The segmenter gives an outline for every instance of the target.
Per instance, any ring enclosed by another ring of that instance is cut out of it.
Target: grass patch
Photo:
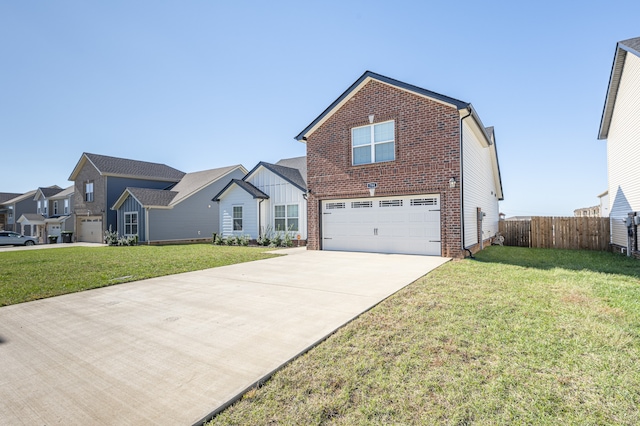
[[[484,424],[640,424],[640,262],[610,253],[489,247],[472,259],[450,262],[401,291],[335,333],[329,339],[292,363],[216,417],[210,424],[336,424]]]
[[[204,244],[184,245],[117,247],[75,247],[37,250],[12,251],[0,253],[0,306],[8,305],[100,287],[161,276],[204,269],[267,258],[274,255],[267,254],[268,248],[240,247],[221,247]]]

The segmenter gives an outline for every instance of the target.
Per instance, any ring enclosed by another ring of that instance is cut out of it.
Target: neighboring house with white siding
[[[287,232],[299,243],[305,242],[307,237],[306,156],[280,160],[277,164],[261,162],[257,165],[241,179],[234,179],[212,199],[219,203],[220,219],[220,231],[223,237],[239,235],[248,235],[252,240],[275,232]]]
[[[503,196],[494,129],[484,126],[472,104],[371,72],[367,71],[344,92],[295,138],[307,145],[308,248],[316,250],[336,250],[416,254],[459,257],[481,249],[498,232],[499,216],[498,205]]]
[[[631,251],[629,253],[638,251],[629,236],[629,229],[627,225],[627,219],[630,215],[635,216],[640,209],[640,140],[640,37],[617,42],[598,138],[607,140],[608,185],[609,213],[611,225],[611,242],[615,249]],[[637,226],[632,224],[631,231],[637,230]]]
[[[185,174],[175,186],[165,190],[160,189],[127,187],[111,208],[117,212],[117,228],[119,236],[137,236],[140,243],[154,244],[184,242],[211,241],[212,235],[219,232],[219,212],[217,204],[210,200],[232,180],[242,178],[248,171],[241,165],[225,167]]]

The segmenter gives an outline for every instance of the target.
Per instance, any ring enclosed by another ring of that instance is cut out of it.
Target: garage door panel
[[[323,249],[334,250],[437,255],[441,255],[439,195],[421,195],[417,196],[391,197],[378,197],[365,199],[324,201],[322,205],[323,216]]]
[[[88,217],[84,218],[80,218],[78,225],[78,235],[77,240],[84,242],[90,242],[101,243],[103,242],[102,227],[102,218],[98,217]]]

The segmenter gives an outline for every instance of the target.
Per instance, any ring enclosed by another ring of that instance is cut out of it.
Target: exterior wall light
[[[456,184],[456,180],[455,177],[452,177],[449,181],[449,187],[451,188],[455,188]]]

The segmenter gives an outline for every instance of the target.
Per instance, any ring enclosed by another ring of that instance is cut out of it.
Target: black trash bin
[[[62,237],[63,243],[72,243],[72,232],[64,232],[63,234],[62,232]]]

